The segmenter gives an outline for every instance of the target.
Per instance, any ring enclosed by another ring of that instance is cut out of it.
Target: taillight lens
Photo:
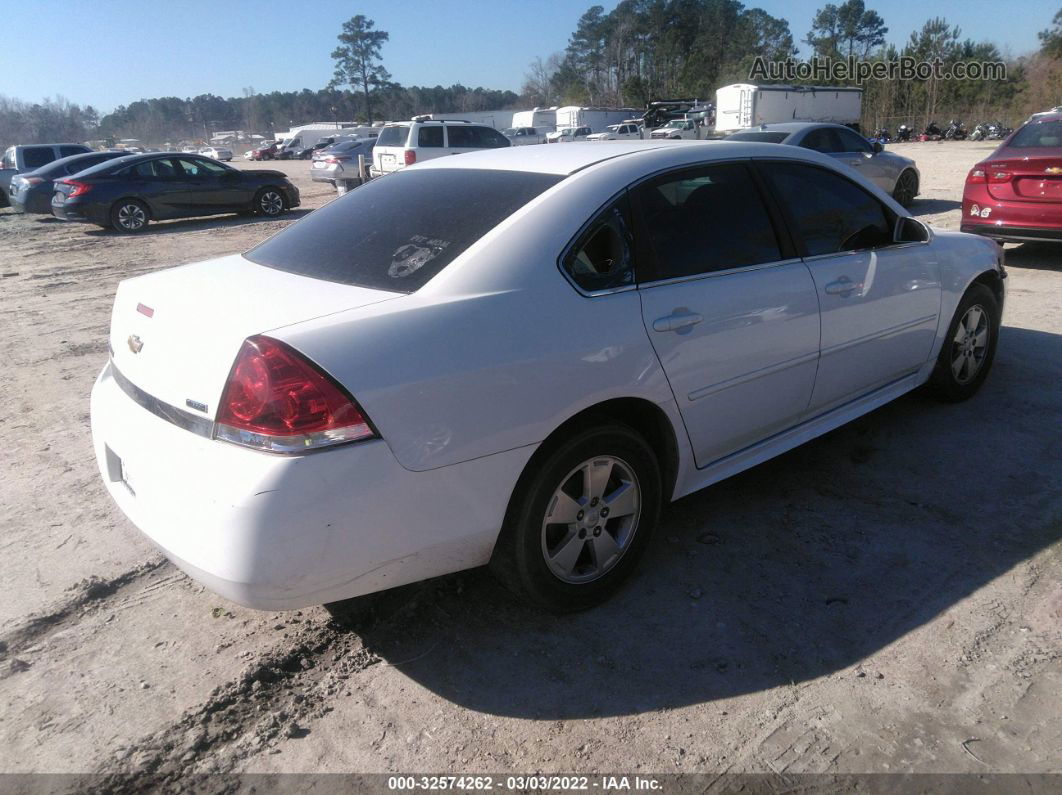
[[[416,150],[406,149],[404,152],[404,164],[407,166],[415,164],[416,160]]]
[[[984,184],[986,181],[986,174],[983,168],[975,168],[969,172],[967,179],[967,184]]]
[[[18,177],[16,180],[27,186],[33,186],[41,183],[45,180],[43,178],[33,177]]]
[[[356,402],[337,383],[289,346],[266,336],[255,336],[246,340],[238,353],[222,396],[215,428],[215,438],[270,452],[295,453],[375,437],[376,433]]]
[[[989,183],[1005,183],[1010,181],[1014,176],[1012,172],[996,169],[989,168],[987,172],[987,178]]]
[[[84,194],[91,190],[92,185],[76,180],[70,179],[65,180],[60,180],[59,183],[73,186],[74,188],[67,196],[67,198],[73,198]]]

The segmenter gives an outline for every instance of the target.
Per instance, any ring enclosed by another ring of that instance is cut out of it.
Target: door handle
[[[702,315],[695,313],[686,311],[676,310],[670,315],[658,319],[653,322],[653,329],[658,332],[662,332],[679,331],[693,326],[703,321]]]
[[[846,297],[857,290],[862,289],[862,284],[853,282],[848,276],[841,276],[840,278],[825,285],[824,292],[830,295],[838,295]]]

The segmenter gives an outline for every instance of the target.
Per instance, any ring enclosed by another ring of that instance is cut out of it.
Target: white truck
[[[828,87],[777,85],[731,84],[716,91],[716,133],[725,134],[766,124],[795,121],[830,122],[849,125],[860,123],[862,89],[853,87]]]
[[[643,111],[630,108],[603,108],[572,106],[566,106],[556,109],[556,129],[589,127],[592,133],[605,132],[609,125],[622,123],[627,120],[640,115]]]
[[[684,119],[673,119],[663,126],[655,129],[650,134],[650,138],[654,140],[701,140],[707,137],[707,128],[696,119],[686,118]]]
[[[279,159],[287,159],[310,147],[327,138],[335,139],[356,133],[358,129],[372,129],[358,126],[353,123],[338,122],[317,122],[294,127],[285,133],[278,134],[277,139],[281,145],[275,157]]]

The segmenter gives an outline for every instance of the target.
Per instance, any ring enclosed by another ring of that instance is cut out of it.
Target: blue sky
[[[592,0],[460,0],[442,3],[423,0],[312,0],[211,2],[207,0],[135,3],[112,0],[8,0],[0,11],[0,25],[6,33],[0,51],[0,94],[31,101],[58,95],[106,112],[137,99],[169,95],[185,97],[206,93],[237,97],[247,85],[261,92],[323,87],[332,75],[331,53],[343,21],[357,13],[365,14],[392,37],[383,50],[384,62],[396,81],[406,85],[461,84],[518,91],[530,60],[563,49],[580,15],[593,4]],[[907,0],[869,0],[867,5],[884,16],[890,42],[901,43],[930,16],[943,16],[972,40],[992,40],[1015,56],[1037,49],[1037,32],[1047,27],[1059,6],[1057,0],[937,0],[929,4]],[[806,36],[813,14],[827,0],[766,0],[744,4],[788,19],[796,40]],[[607,0],[600,4],[611,10],[617,1]]]

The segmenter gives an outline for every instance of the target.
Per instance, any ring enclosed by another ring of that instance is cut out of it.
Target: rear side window
[[[796,234],[803,240],[808,255],[813,256],[878,247],[892,243],[892,218],[880,202],[860,187],[839,175],[821,168],[795,163],[767,162],[762,169],[775,189],[775,193],[794,221]]]
[[[244,254],[258,264],[322,280],[398,292],[415,292],[480,238],[521,207],[562,179],[559,175],[510,171],[444,168],[406,170],[364,184],[342,198],[325,205]]]
[[[426,126],[420,128],[418,132],[418,146],[424,148],[440,148],[444,146],[443,126]]]
[[[76,161],[68,164],[65,169],[67,174],[74,174],[110,159],[105,156],[88,157],[80,158]]]
[[[621,287],[634,283],[633,258],[633,240],[628,199],[625,195],[592,222],[565,257],[563,263],[565,271],[583,289],[590,292]]]
[[[23,151],[24,168],[28,169],[35,169],[47,164],[57,159],[53,147],[48,146],[46,147],[26,147]]]
[[[655,279],[667,279],[778,261],[782,256],[770,218],[748,170],[741,164],[720,164],[668,175],[645,185],[638,192],[641,210],[656,257]]]
[[[457,126],[449,126],[448,132],[449,142],[449,147],[454,148],[472,148],[477,146],[474,135],[474,129],[469,127]]]
[[[378,138],[378,146],[388,146],[405,147],[409,133],[410,127],[397,125],[384,127]]]

